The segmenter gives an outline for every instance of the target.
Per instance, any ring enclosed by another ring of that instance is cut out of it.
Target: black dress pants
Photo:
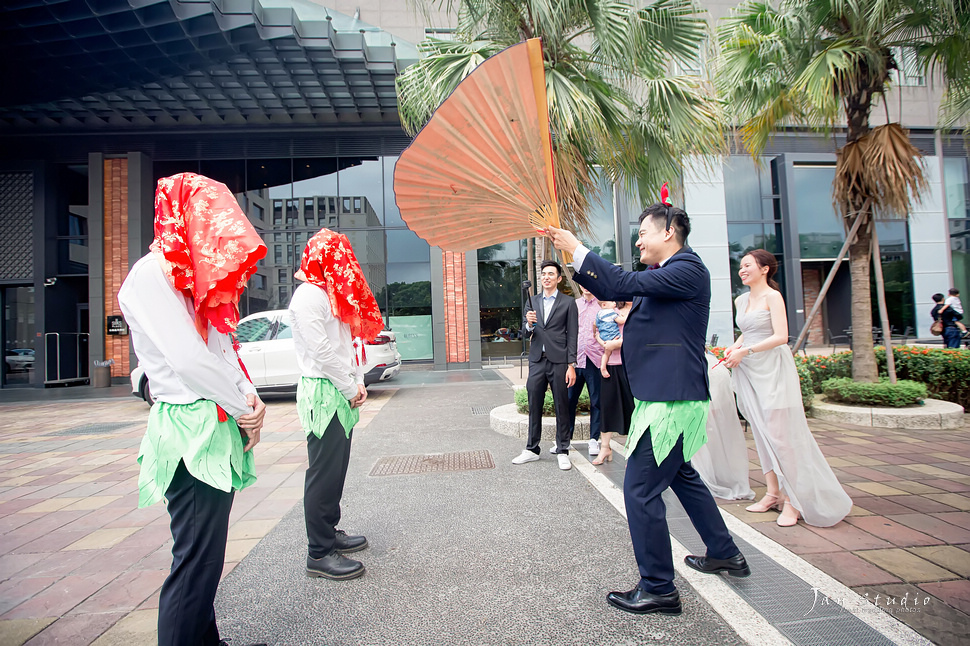
[[[340,505],[350,457],[352,434],[348,437],[338,418],[336,413],[320,439],[311,432],[307,437],[307,445],[309,464],[306,472],[304,505],[309,557],[316,559],[322,558],[333,550],[337,526],[341,518]]]
[[[547,387],[551,387],[556,419],[556,434],[557,452],[567,454],[572,438],[570,423],[568,389],[565,379],[568,365],[564,363],[553,363],[544,357],[529,364],[529,374],[526,386],[528,397],[529,419],[529,430],[526,449],[538,454],[542,430],[542,408]]]
[[[216,646],[220,640],[215,618],[213,602],[224,565],[230,513],[234,495],[214,488],[192,476],[181,461],[166,494],[171,521],[170,526],[174,541],[172,569],[161,588],[159,603],[158,626],[158,646]]]
[[[632,454],[628,457],[624,483],[624,496],[633,547],[641,578],[639,585],[643,591],[654,594],[667,594],[674,591],[674,570],[665,504],[660,496],[669,486],[678,498],[707,549],[706,556],[717,559],[728,559],[738,554],[739,550],[728,531],[712,495],[690,463],[683,460],[683,437],[681,436],[669,454],[660,465],[656,464],[649,429],[639,440]]]

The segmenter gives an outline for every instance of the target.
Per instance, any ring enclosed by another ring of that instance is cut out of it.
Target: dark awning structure
[[[0,132],[144,129],[162,127],[341,124],[398,123],[395,75],[419,58],[416,48],[375,27],[306,0],[5,0],[0,14]]]

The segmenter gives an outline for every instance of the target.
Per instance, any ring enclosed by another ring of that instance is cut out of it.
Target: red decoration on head
[[[661,203],[666,206],[673,206],[668,201],[669,196],[668,185],[666,181],[661,188],[660,195]]]

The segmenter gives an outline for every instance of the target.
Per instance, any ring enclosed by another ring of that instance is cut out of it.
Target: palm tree
[[[762,152],[773,130],[781,125],[798,125],[821,129],[844,127],[847,142],[838,152],[833,198],[843,215],[847,229],[859,219],[858,233],[849,247],[852,305],[853,379],[876,382],[878,374],[871,332],[870,270],[874,216],[906,218],[912,198],[919,199],[919,191],[925,184],[920,155],[898,123],[890,123],[870,130],[870,112],[878,98],[884,100],[891,83],[891,71],[902,67],[896,53],[905,52],[925,74],[939,73],[946,85],[940,123],[953,124],[967,113],[967,96],[970,85],[970,2],[966,0],[781,0],[775,8],[764,2],[745,1],[718,28],[717,86],[721,95],[733,111],[745,149],[756,157]]]
[[[452,40],[429,38],[419,46],[427,56],[397,78],[400,117],[406,131],[414,135],[463,78],[488,57],[526,39],[540,36],[544,55],[550,124],[554,135],[554,159],[560,211],[564,226],[588,232],[588,206],[599,190],[596,175],[600,166],[610,179],[647,203],[654,202],[663,181],[677,182],[684,154],[718,153],[725,147],[718,105],[712,93],[697,77],[670,74],[671,64],[697,65],[708,27],[701,11],[689,0],[658,0],[638,10],[632,3],[615,0],[430,0],[432,5],[458,11],[458,26]]]

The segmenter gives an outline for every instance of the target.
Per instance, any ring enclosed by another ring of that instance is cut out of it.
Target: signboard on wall
[[[432,317],[428,315],[419,315],[417,316],[389,316],[390,329],[394,331],[396,338],[397,348],[401,355],[403,360],[416,359],[433,359],[432,326]]]
[[[111,335],[128,335],[128,327],[122,316],[118,315],[107,316],[106,323],[106,334]]]

